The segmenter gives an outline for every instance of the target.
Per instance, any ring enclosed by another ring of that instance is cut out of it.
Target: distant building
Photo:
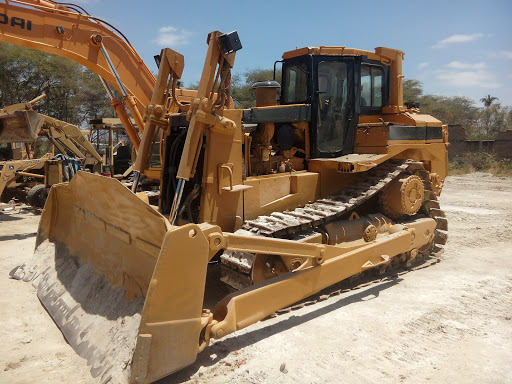
[[[448,148],[448,156],[450,161],[455,161],[461,157],[463,153],[470,152],[484,152],[493,154],[498,158],[512,158],[512,130],[498,133],[495,140],[468,140],[465,128],[461,125],[448,125],[450,146]]]

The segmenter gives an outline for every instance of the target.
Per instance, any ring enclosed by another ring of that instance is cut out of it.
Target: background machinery
[[[159,207],[148,205],[114,179],[80,172],[68,183],[52,187],[38,229],[35,259],[13,272],[13,277],[34,282],[41,300],[75,350],[91,364],[91,373],[103,381],[150,383],[191,364],[212,338],[219,339],[349,277],[406,266],[439,253],[446,240],[447,222],[437,200],[447,173],[447,128],[438,120],[402,105],[402,51],[380,47],[371,52],[343,47],[308,47],[283,53],[282,82],[277,103],[275,80],[256,84],[257,108],[235,110],[230,95],[230,72],[241,44],[236,33],[212,32],[208,37],[208,49],[198,91],[177,90],[176,85],[184,66],[182,56],[169,49],[162,49],[158,77],[143,93],[142,134],[134,169],[143,174],[149,170],[155,143],[160,143],[161,167],[157,175],[161,182]],[[33,14],[10,5],[0,7],[0,13],[24,12],[15,16],[27,19],[49,12],[48,22],[63,9],[49,1],[45,9],[39,1]],[[64,26],[68,39],[80,37]],[[91,43],[88,49],[96,49],[98,59],[102,48]],[[103,77],[112,77],[106,69],[96,70]],[[75,18],[69,8],[61,14]]]
[[[0,144],[2,151],[2,158],[0,162],[0,197],[4,193],[9,196],[20,195],[25,195],[29,204],[38,207],[43,207],[50,187],[55,184],[69,181],[86,160],[94,167],[101,168],[102,159],[82,133],[79,128],[71,124],[37,113],[32,107],[45,96],[44,94],[29,102],[12,105],[0,109]],[[47,139],[47,145],[43,148],[41,138]]]

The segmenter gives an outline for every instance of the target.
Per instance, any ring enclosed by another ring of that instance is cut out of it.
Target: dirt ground
[[[440,201],[449,221],[449,239],[441,262],[431,267],[402,275],[397,279],[346,293],[308,307],[258,323],[217,342],[199,355],[195,364],[159,382],[163,384],[178,383],[475,383],[512,383],[512,178],[500,178],[487,174],[474,174],[448,178]],[[9,279],[8,272],[32,256],[39,216],[30,211],[17,209],[0,213],[0,293],[0,383],[53,383],[57,382],[92,383],[85,361],[74,353],[37,299],[34,288],[29,284]]]

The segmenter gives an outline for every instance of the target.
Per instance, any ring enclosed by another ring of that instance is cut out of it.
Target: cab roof
[[[284,60],[292,58],[307,55],[341,56],[365,56],[369,59],[383,62],[383,63],[388,65],[397,57],[401,57],[403,60],[404,52],[390,48],[380,47],[375,48],[375,51],[369,51],[345,47],[343,46],[322,46],[318,47],[308,47],[300,48],[290,51],[284,53],[282,57]]]

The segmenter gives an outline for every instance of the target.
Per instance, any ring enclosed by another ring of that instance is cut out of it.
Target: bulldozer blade
[[[197,225],[171,227],[165,218],[114,179],[79,171],[69,184],[53,185],[40,221],[34,259],[14,272],[13,277],[29,281],[36,287],[39,298],[76,352],[87,360],[93,377],[98,377],[102,383],[134,382],[149,383],[191,364],[196,359],[201,329],[201,314],[208,256],[208,241]]]
[[[132,383],[150,383],[192,364],[196,359],[199,348],[199,341],[202,328],[202,312],[208,260],[209,242],[197,224],[189,224],[170,231],[166,234],[145,302],[132,366]]]
[[[0,112],[0,143],[25,142],[33,142],[38,138],[38,134],[45,120],[36,111],[30,110],[19,110],[11,113],[5,112]]]

